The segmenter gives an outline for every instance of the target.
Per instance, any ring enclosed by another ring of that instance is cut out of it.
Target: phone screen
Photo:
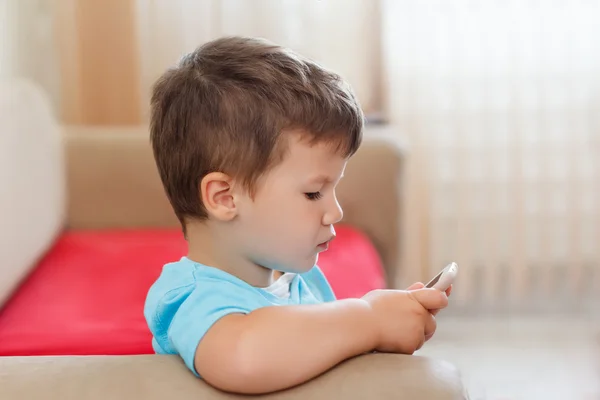
[[[426,286],[426,288],[430,288],[434,286],[439,280],[443,273],[443,271],[437,274]]]

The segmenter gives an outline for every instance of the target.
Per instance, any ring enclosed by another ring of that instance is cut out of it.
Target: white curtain
[[[529,308],[588,306],[590,298],[599,299],[600,281],[600,59],[600,2],[580,0],[537,1],[531,0],[459,0],[449,1],[383,0],[382,26],[387,115],[413,143],[408,193],[406,254],[408,266],[422,265],[421,277],[431,275],[452,259],[459,262],[461,271],[456,297],[463,305],[489,307],[490,302],[499,306]]]
[[[321,1],[287,0],[137,0],[138,20],[141,57],[141,76],[143,92],[141,108],[147,118],[148,101],[152,84],[166,68],[176,63],[183,54],[191,51],[205,42],[224,35],[247,35],[263,37],[289,47],[337,71],[351,82],[366,112],[372,114],[380,109],[379,77],[380,67],[378,22],[379,18],[378,2],[363,0],[333,0]]]

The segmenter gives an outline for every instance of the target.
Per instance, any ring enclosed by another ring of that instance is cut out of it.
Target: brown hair
[[[219,171],[237,177],[251,193],[258,177],[269,170],[282,156],[278,145],[282,130],[299,128],[309,133],[311,142],[330,142],[339,154],[349,158],[358,148],[362,138],[363,114],[355,97],[348,85],[336,74],[289,50],[264,40],[244,37],[225,37],[205,44],[183,57],[177,66],[166,71],[154,85],[151,100],[151,117],[150,136],[156,164],[168,198],[185,231],[184,217],[203,219],[208,215],[199,197],[199,183],[210,172]]]

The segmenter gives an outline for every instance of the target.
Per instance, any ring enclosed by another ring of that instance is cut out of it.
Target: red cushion
[[[165,263],[178,259],[186,253],[187,247],[179,230],[122,230],[118,231],[74,231],[65,233],[0,312],[0,356],[15,355],[87,355],[110,354],[152,354],[151,336],[143,316],[143,307],[147,290],[157,277]],[[370,290],[384,287],[383,272],[377,253],[366,237],[353,228],[341,226],[338,230],[338,238],[332,242],[329,251],[321,254],[320,264],[338,297],[360,296]]]

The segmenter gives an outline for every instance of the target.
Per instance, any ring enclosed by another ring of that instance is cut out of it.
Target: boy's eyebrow
[[[327,183],[331,183],[332,181],[329,176],[322,174],[320,174],[309,180],[311,181],[308,182],[313,183],[323,183],[321,184]],[[344,176],[343,172],[342,175],[341,174],[340,179],[344,177]]]

